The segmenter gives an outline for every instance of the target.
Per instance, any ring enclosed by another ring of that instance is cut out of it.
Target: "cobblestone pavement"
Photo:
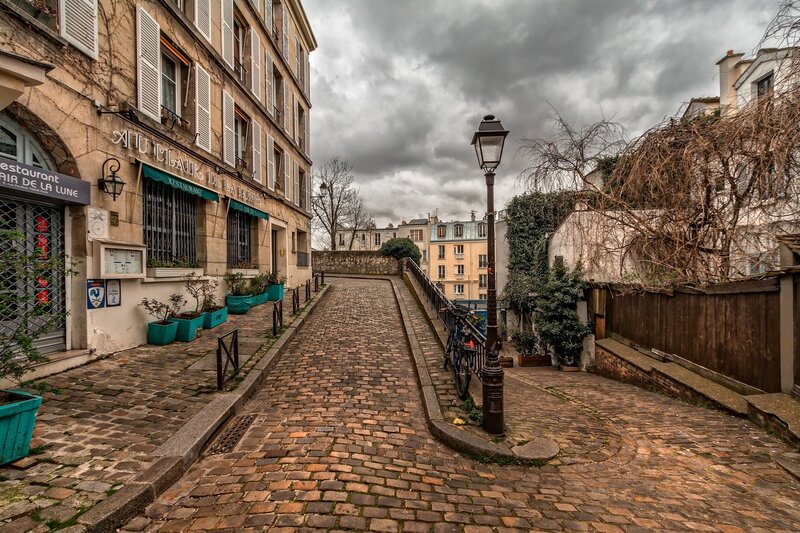
[[[147,345],[117,353],[111,357],[43,379],[49,387],[37,417],[36,434],[32,447],[35,453],[11,466],[0,468],[0,531],[45,531],[71,523],[77,515],[117,490],[143,470],[153,461],[151,453],[214,397],[216,375],[212,367],[208,371],[190,367],[216,351],[217,336],[239,327],[240,355],[251,355],[260,349],[266,352],[267,333],[271,334],[273,305],[259,306],[240,316],[231,315],[226,323],[210,331],[201,331],[201,337],[189,343],[176,343],[161,347]],[[288,290],[284,305],[284,323],[291,323],[291,294]],[[258,357],[253,357],[243,369],[248,369]]]
[[[232,531],[356,530],[393,531],[513,531],[542,530],[603,531],[800,531],[800,485],[770,460],[770,455],[789,449],[745,421],[592,375],[559,373],[548,369],[516,369],[507,376],[508,408],[525,410],[526,416],[511,415],[509,424],[527,423],[530,432],[563,433],[574,450],[565,454],[586,459],[572,464],[556,463],[539,468],[484,464],[454,453],[434,440],[426,429],[419,392],[391,287],[386,281],[336,280],[325,299],[243,412],[255,420],[231,452],[205,456],[141,515],[127,524],[126,531],[152,530],[171,531],[218,529]],[[590,440],[586,446],[570,433],[572,421],[588,418],[620,439],[619,450]]]

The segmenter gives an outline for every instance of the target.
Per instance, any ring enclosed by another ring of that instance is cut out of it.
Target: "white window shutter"
[[[289,156],[287,152],[284,152],[283,154],[284,166],[284,194],[287,200],[291,200],[291,194],[293,190],[290,173],[291,161]]]
[[[195,21],[195,25],[203,36],[210,42],[211,40],[211,0],[194,0]]]
[[[288,127],[289,113],[290,109],[288,100],[289,96],[288,89],[288,84],[284,79],[283,86],[283,126],[284,130],[288,132]]]
[[[289,56],[288,33],[289,26],[288,21],[288,11],[285,2],[281,4],[282,6],[282,50],[284,58],[288,60]]]
[[[312,184],[311,181],[311,169],[308,169],[304,176],[305,181],[306,201],[306,210],[311,212],[311,188]]]
[[[269,33],[271,33],[273,28],[273,17],[272,4],[272,0],[264,0],[264,19]]]
[[[161,80],[160,69],[160,26],[157,21],[146,12],[141,6],[137,6],[137,42],[138,74],[137,79],[138,107],[143,113],[157,121],[160,121],[160,84]]]
[[[233,4],[233,0],[221,0],[221,26],[222,56],[225,62],[232,68],[234,68],[234,50],[233,21],[234,17]]]
[[[297,161],[293,161],[293,172],[294,192],[293,197],[295,205],[300,205],[300,193],[299,170],[299,165]]]
[[[235,117],[235,105],[233,97],[227,92],[223,90],[223,158],[224,162],[232,166],[236,165],[235,144],[235,133],[234,129]]]
[[[252,121],[252,155],[253,179],[259,183],[263,183],[262,166],[262,150],[261,127],[259,123],[255,121]]]
[[[97,0],[62,0],[61,5],[60,21],[61,35],[71,44],[94,59],[98,59],[98,33],[97,10]]]
[[[200,66],[199,64],[195,63],[195,114],[196,142],[197,146],[209,152],[211,151],[211,79],[209,73]]]
[[[296,75],[300,80],[301,76],[302,54],[302,51],[299,37],[296,37],[296,43],[295,41],[296,47],[295,70]]]
[[[272,136],[268,135],[267,138],[267,185],[270,190],[275,190],[275,171],[274,148],[274,140]]]
[[[251,39],[251,89],[254,95],[257,99],[261,98],[260,84],[261,80],[261,45],[259,36],[253,28],[250,29]]]
[[[300,134],[299,129],[299,101],[297,97],[293,95],[294,107],[293,112],[294,110],[294,122],[293,137],[296,143],[300,144],[299,143]]]
[[[265,56],[265,79],[266,81],[265,86],[267,110],[269,114],[274,116],[274,100],[273,77],[273,65],[271,56],[269,54],[269,46],[264,46],[267,50]]]
[[[310,110],[306,110],[305,117],[305,137],[304,150],[307,155],[310,154]]]
[[[310,98],[310,60],[309,58],[310,56],[307,52],[305,55],[305,73],[304,77],[305,83],[305,90],[306,96]]]

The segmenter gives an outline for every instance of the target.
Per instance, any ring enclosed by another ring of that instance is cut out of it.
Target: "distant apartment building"
[[[398,237],[408,238],[418,246],[422,255],[420,263],[421,270],[428,275],[428,271],[430,251],[430,237],[429,224],[430,220],[439,220],[434,217],[433,219],[429,218],[423,218],[413,219],[408,222],[403,221],[398,227]]]
[[[355,229],[343,227],[337,230],[336,234],[337,250],[372,251],[378,251],[381,247],[383,243],[392,238],[398,237],[398,228],[396,228],[390,223],[386,227],[378,228],[374,224],[362,229]]]
[[[486,300],[488,284],[488,255],[487,237],[488,227],[486,221],[473,219],[468,221],[438,222],[429,224],[430,235],[429,256],[429,278],[441,287],[446,297],[452,300]]]

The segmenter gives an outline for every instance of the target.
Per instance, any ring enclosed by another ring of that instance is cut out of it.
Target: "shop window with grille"
[[[157,262],[164,266],[170,266],[178,262],[183,266],[197,266],[197,209],[195,196],[153,180],[144,179],[144,238],[147,248],[148,262]]]
[[[228,214],[227,223],[227,262],[228,266],[234,268],[252,264],[252,230],[254,219],[251,215],[235,210],[231,209]]]

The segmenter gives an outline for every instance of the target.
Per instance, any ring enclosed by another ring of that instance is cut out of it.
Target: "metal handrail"
[[[414,278],[421,288],[427,300],[442,321],[448,332],[452,329],[454,322],[457,318],[455,311],[457,305],[450,301],[443,293],[427,276],[411,258],[405,258],[404,267]],[[486,362],[486,339],[476,326],[467,320],[463,320],[465,328],[464,334],[468,339],[472,340],[475,347],[475,356],[472,361],[471,368],[472,372],[480,382],[481,372]]]

